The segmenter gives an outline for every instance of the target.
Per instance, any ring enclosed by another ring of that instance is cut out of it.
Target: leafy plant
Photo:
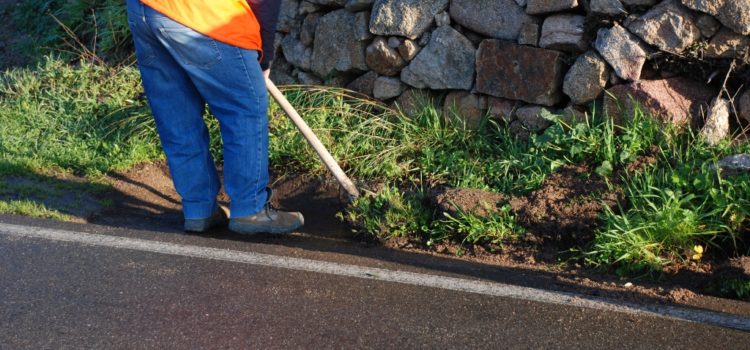
[[[621,273],[633,273],[645,270],[658,271],[665,265],[684,262],[695,246],[712,247],[717,252],[739,253],[747,243],[742,241],[743,232],[747,232],[750,214],[750,176],[744,175],[726,177],[714,166],[719,159],[731,154],[747,152],[748,146],[726,144],[717,148],[708,147],[702,139],[689,129],[681,131],[665,128],[657,134],[651,134],[648,139],[637,133],[631,139],[641,138],[647,140],[641,144],[653,143],[657,149],[658,158],[655,165],[640,172],[622,174],[622,180],[627,200],[618,210],[605,210],[603,217],[606,226],[597,235],[587,255],[588,261],[595,265],[616,265]]]
[[[428,232],[433,212],[423,204],[425,193],[417,192],[407,196],[394,186],[387,186],[373,196],[365,196],[356,200],[342,217],[353,223],[364,232],[373,235],[382,237],[393,236],[405,236],[423,234]]]
[[[750,301],[750,280],[741,278],[720,278],[709,285],[706,290],[710,293],[716,294],[723,297],[735,298]]]
[[[619,265],[622,273],[639,272],[645,268],[656,270],[676,260],[681,261],[688,257],[683,256],[686,247],[693,247],[699,242],[705,241],[707,237],[715,236],[718,232],[715,228],[718,224],[711,223],[712,213],[706,212],[702,205],[694,203],[697,196],[651,187],[649,193],[635,193],[631,186],[629,196],[639,196],[630,200],[637,205],[621,214],[615,214],[613,210],[605,207],[604,217],[606,224],[605,228],[597,234],[592,248],[589,252],[590,261],[596,264]]]
[[[489,242],[495,244],[499,244],[505,239],[518,236],[526,231],[515,222],[515,218],[510,205],[505,205],[498,211],[483,217],[471,213],[459,212],[454,216],[445,212],[443,219],[434,221],[430,235],[440,237],[446,235],[455,235],[464,236],[462,243],[466,243],[475,244],[485,242]]]

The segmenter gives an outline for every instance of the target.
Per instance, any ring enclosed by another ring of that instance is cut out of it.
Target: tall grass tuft
[[[468,187],[507,192],[524,192],[535,188],[554,168],[543,156],[545,151],[543,147],[530,147],[528,142],[515,140],[505,128],[486,119],[487,128],[472,131],[456,118],[447,118],[432,105],[424,105],[415,115],[409,116],[380,103],[358,97],[340,88],[290,86],[283,89],[290,101],[346,170],[358,178],[368,180],[401,180],[428,178],[434,184],[440,183],[456,187]],[[301,171],[321,172],[325,170],[294,127],[277,108],[272,106],[271,137],[271,163],[282,164],[287,169],[291,167]]]
[[[400,178],[412,170],[409,156],[413,151],[414,145],[400,138],[403,119],[383,104],[356,96],[343,89],[323,87],[286,86],[281,89],[333,155],[355,177],[368,179],[377,178]],[[296,170],[308,172],[323,172],[324,168],[313,151],[296,128],[276,105],[272,103],[270,129],[270,153],[271,163],[289,170]]]

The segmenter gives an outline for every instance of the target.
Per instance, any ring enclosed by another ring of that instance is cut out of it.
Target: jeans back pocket
[[[160,27],[159,31],[168,43],[171,51],[176,52],[180,59],[184,65],[191,65],[199,68],[206,69],[211,67],[221,61],[221,54],[215,40],[206,36],[187,27]]]

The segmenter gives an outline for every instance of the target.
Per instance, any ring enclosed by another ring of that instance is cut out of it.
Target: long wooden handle
[[[299,130],[308,142],[314,149],[326,166],[331,172],[339,183],[348,193],[352,199],[359,198],[360,194],[356,187],[344,172],[309,126],[270,79],[266,78],[266,85],[268,90],[273,97]]]

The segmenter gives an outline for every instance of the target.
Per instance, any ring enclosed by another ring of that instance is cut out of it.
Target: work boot
[[[202,219],[185,219],[184,226],[184,231],[188,232],[197,233],[203,233],[209,230],[217,227],[226,226],[228,222],[228,216],[224,208],[219,206],[212,216],[208,218]]]
[[[244,234],[269,233],[272,234],[285,234],[290,233],[304,225],[304,218],[302,214],[298,212],[289,212],[276,210],[270,206],[270,202],[272,191],[268,188],[268,199],[263,209],[259,212],[255,214],[231,219],[229,223],[229,229],[237,233]]]

